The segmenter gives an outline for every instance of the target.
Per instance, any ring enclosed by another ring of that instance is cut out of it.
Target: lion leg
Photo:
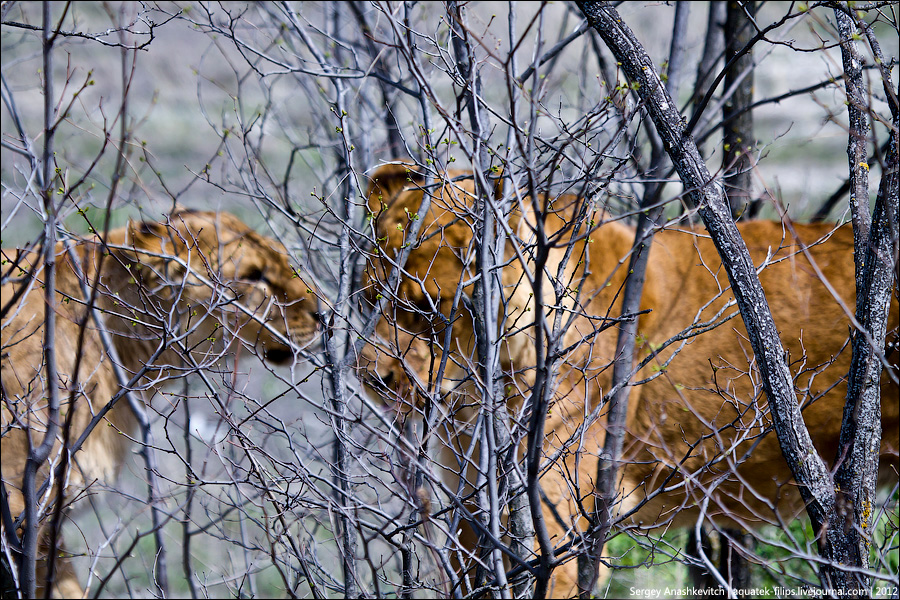
[[[67,553],[62,547],[62,540],[59,539],[55,551],[57,555],[55,560],[51,586],[51,598],[84,598],[84,592],[80,584],[71,561],[67,558]],[[49,535],[45,533],[41,537],[38,550],[38,557],[36,563],[36,597],[44,597],[45,585],[48,581],[49,558],[51,550]]]
[[[480,537],[470,522],[462,517],[455,531],[455,544],[450,556],[451,566],[459,579],[459,592],[465,594],[467,590],[463,582],[467,579],[477,587],[484,580],[485,574],[477,572],[482,566],[479,559],[483,554],[480,547]],[[474,489],[470,483],[476,475],[476,469],[470,464],[447,469],[447,465],[458,465],[460,456],[465,456],[465,451],[471,443],[471,438],[463,433],[459,433],[454,446],[441,442],[441,464],[446,466],[441,477],[449,490],[459,490],[460,496],[469,499],[463,502],[465,509],[471,514],[477,516],[480,510],[472,494]],[[472,460],[477,462],[477,450]],[[464,483],[460,489],[460,482]]]
[[[573,455],[566,458],[565,466],[559,465],[551,469],[541,477],[540,484],[544,494],[543,516],[552,544],[557,547],[569,542],[572,528],[584,531],[588,523],[581,512],[593,510],[593,501],[590,496],[583,498],[580,504],[573,496],[575,486],[570,476],[579,465]],[[457,490],[460,497],[467,497],[474,491],[471,482],[476,480],[477,470],[472,464],[459,466],[459,457],[465,455],[472,440],[467,434],[456,432],[452,447],[445,442],[441,443],[441,463],[443,470],[442,479],[449,490]],[[484,554],[479,547],[480,537],[469,522],[462,520],[454,533],[458,550],[451,553],[451,566],[461,580],[466,577],[477,586],[480,579],[476,570],[484,564]],[[578,561],[573,556],[553,569],[548,589],[548,597],[561,598],[578,597]],[[479,509],[474,498],[465,502],[466,509],[477,517]],[[604,582],[608,577],[608,570],[601,563],[597,582]],[[478,460],[478,449],[470,457],[475,464]],[[595,460],[586,472],[591,473],[595,471]],[[582,458],[580,467],[590,462]],[[461,479],[467,482],[460,488]],[[595,439],[589,438],[591,442],[597,443]]]
[[[55,598],[84,598],[84,591],[81,586],[71,561],[67,558],[61,557],[57,557],[55,564],[55,575],[53,585],[52,596]]]

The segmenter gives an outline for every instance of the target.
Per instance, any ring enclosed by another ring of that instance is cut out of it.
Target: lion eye
[[[243,278],[245,281],[255,282],[266,281],[262,270],[258,268],[253,268],[244,275]]]

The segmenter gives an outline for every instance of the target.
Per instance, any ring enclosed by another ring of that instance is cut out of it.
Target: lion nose
[[[389,370],[386,374],[379,373],[379,377],[383,385],[387,388],[392,388],[395,381],[395,373],[393,370]]]
[[[266,360],[274,364],[281,365],[285,365],[293,358],[293,354],[290,349],[284,348],[267,348],[264,352],[264,356]]]

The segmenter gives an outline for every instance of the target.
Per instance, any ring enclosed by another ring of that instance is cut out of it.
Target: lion
[[[620,525],[646,530],[690,525],[701,516],[723,526],[743,528],[784,523],[802,513],[804,507],[775,435],[744,325],[737,312],[721,260],[704,228],[682,223],[656,232],[651,246],[638,325],[635,358],[647,364],[634,375],[628,408],[626,440],[618,493]],[[447,489],[472,492],[476,469],[459,466],[479,410],[472,308],[465,298],[473,292],[473,173],[460,170],[439,174],[428,191],[432,201],[426,215],[418,216],[427,180],[416,166],[398,160],[373,171],[367,199],[377,241],[364,281],[372,299],[383,299],[384,311],[374,339],[358,362],[368,391],[405,413],[423,413],[439,397],[445,419],[430,426],[442,432],[440,468]],[[593,489],[606,432],[604,394],[610,389],[624,282],[635,235],[633,228],[573,196],[540,199],[551,248],[546,262],[543,310],[550,327],[556,322],[561,332],[552,402],[546,418],[541,483],[544,519],[556,549],[576,541],[594,507]],[[819,224],[793,225],[796,239],[781,222],[750,221],[737,224],[760,275],[791,368],[806,423],[819,454],[834,466],[851,356],[848,340],[855,297],[852,228],[848,225]],[[500,362],[511,416],[523,419],[536,374],[534,289],[527,278],[535,273],[533,234],[536,216],[529,197],[507,215],[511,236],[504,255]],[[885,375],[882,386],[881,480],[897,483],[898,406],[896,386]],[[576,560],[567,560],[554,570],[549,597],[568,597],[578,594]],[[462,573],[477,563],[477,538],[471,529],[462,528],[459,543],[472,559],[453,564]],[[401,251],[411,247],[396,290],[387,285]],[[893,297],[889,328],[895,339],[899,312]],[[417,239],[408,235],[417,218],[423,219]],[[570,228],[580,210],[583,218],[580,231]],[[841,296],[837,299],[826,287],[816,269]]]
[[[149,389],[151,381],[168,375],[169,369],[208,364],[237,339],[267,361],[281,365],[293,359],[297,349],[312,342],[317,330],[317,299],[312,290],[289,265],[285,248],[277,241],[261,236],[230,214],[178,209],[164,223],[131,221],[126,227],[109,232],[104,240],[98,236],[58,243],[55,248],[55,341],[56,381],[48,381],[44,348],[45,328],[44,260],[37,254],[3,249],[2,324],[2,477],[11,519],[24,519],[23,475],[30,444],[39,445],[51,425],[50,396],[58,395],[60,408],[49,459],[39,470],[36,482],[38,491],[63,460],[63,439],[70,449],[83,433],[92,429],[63,472],[54,472],[54,481],[65,480],[64,503],[89,481],[112,480],[125,460],[137,419],[122,392],[124,383],[131,390]],[[82,591],[72,567],[64,558],[57,558],[51,592],[58,597],[81,597]],[[39,596],[47,577],[47,532],[41,538],[37,565]],[[52,507],[42,513],[52,515]]]

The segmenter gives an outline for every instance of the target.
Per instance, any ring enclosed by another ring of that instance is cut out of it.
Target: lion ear
[[[370,183],[367,195],[370,211],[376,214],[382,210],[382,204],[387,205],[398,193],[411,184],[423,182],[424,178],[418,166],[411,162],[398,160],[378,167],[370,176]]]
[[[145,250],[158,253],[162,250],[163,239],[169,240],[170,235],[168,229],[165,225],[152,221],[139,221],[130,220],[128,226],[128,238],[130,245],[139,250]]]
[[[165,260],[159,255],[172,254],[172,233],[166,225],[152,221],[141,221],[129,220],[126,230],[125,249],[122,251],[129,260],[135,263],[148,265],[155,268],[161,268]]]

